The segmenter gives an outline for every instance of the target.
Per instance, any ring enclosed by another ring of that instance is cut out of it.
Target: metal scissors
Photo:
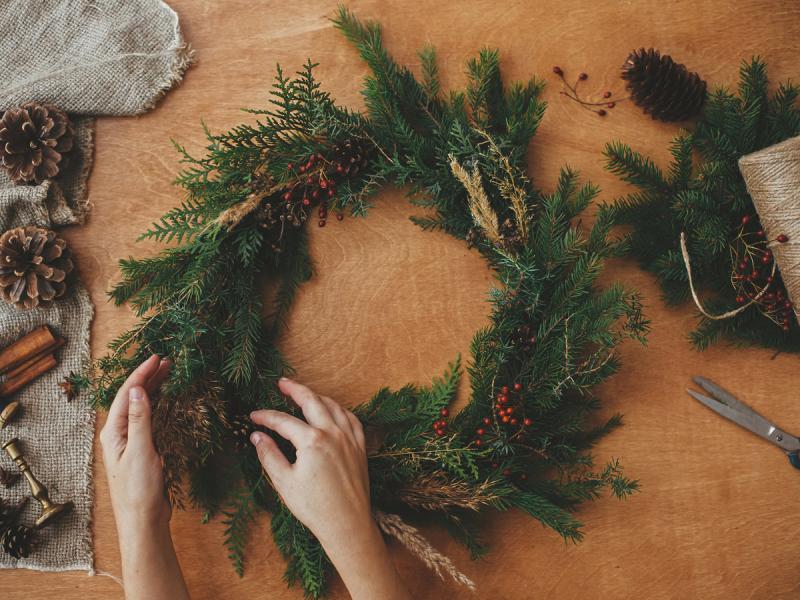
[[[772,422],[762,416],[728,392],[706,378],[700,376],[692,378],[694,382],[712,396],[710,397],[691,389],[686,389],[690,396],[714,411],[746,429],[772,442],[786,452],[790,462],[795,468],[800,469],[800,439],[783,431]]]

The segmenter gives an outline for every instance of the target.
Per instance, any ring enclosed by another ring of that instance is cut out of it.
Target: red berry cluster
[[[524,415],[523,394],[523,385],[515,382],[511,388],[505,384],[497,394],[496,401],[493,406],[492,415],[483,417],[481,426],[476,429],[473,444],[478,447],[482,446],[487,435],[491,435],[491,431],[502,431],[504,435],[519,433],[525,428],[533,425],[533,420]]]
[[[445,418],[449,416],[449,409],[445,407],[440,410],[440,415],[442,418],[437,420],[433,422],[433,430],[437,437],[441,437],[445,435],[446,431],[445,431],[448,424]]]
[[[318,203],[318,224],[321,228],[326,224],[328,213],[328,202],[335,198],[337,180],[341,180],[344,169],[340,163],[326,160],[322,154],[312,154],[307,159],[305,163],[298,166],[291,163],[287,164],[287,169],[296,177],[295,184],[282,196],[285,202],[306,208]],[[340,221],[343,215],[340,211],[336,216]]]
[[[780,234],[773,240],[767,240],[766,235],[755,215],[744,215],[741,219],[740,229],[734,245],[734,266],[731,279],[736,293],[736,302],[740,304],[755,303],[764,314],[788,332],[793,316],[793,303],[788,299],[784,284],[775,270],[774,257],[769,245],[789,242],[787,235]]]
[[[560,77],[563,83],[564,89],[559,93],[576,102],[584,108],[602,117],[607,115],[607,109],[612,109],[616,106],[616,102],[610,99],[613,94],[609,89],[602,94],[603,101],[592,101],[580,97],[578,90],[579,83],[588,79],[588,73],[581,72],[574,84],[569,84],[566,79],[564,71],[558,66],[554,66],[552,70],[554,74]]]

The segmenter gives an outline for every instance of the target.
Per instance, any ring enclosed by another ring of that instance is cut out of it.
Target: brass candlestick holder
[[[0,413],[0,429],[5,428],[7,424],[11,422],[14,418],[19,409],[19,404],[16,400],[8,404],[4,407]]]
[[[61,504],[50,501],[48,489],[40,482],[36,478],[32,473],[28,464],[24,457],[20,448],[20,444],[18,438],[14,438],[3,444],[2,447],[18,467],[27,480],[33,497],[42,505],[42,512],[35,522],[36,528],[41,528],[51,523],[73,507],[71,502]]]

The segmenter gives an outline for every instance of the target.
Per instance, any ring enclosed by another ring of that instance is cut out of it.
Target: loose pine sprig
[[[490,325],[475,335],[468,367],[471,398],[465,410],[449,418],[461,371],[460,359],[430,385],[380,391],[356,413],[381,439],[369,462],[374,509],[412,520],[443,519],[449,530],[477,556],[486,550],[479,538],[480,514],[518,507],[571,541],[582,536],[574,510],[606,489],[621,498],[637,489],[613,460],[597,471],[587,449],[621,422],[617,416],[598,428],[590,425],[601,404],[592,389],[619,369],[616,345],[628,338],[642,339],[647,328],[637,296],[616,285],[601,291],[595,284],[605,258],[620,252],[619,244],[607,238],[612,221],[602,209],[592,229],[584,230],[572,224],[598,192],[591,186],[578,187],[576,174],[564,170],[553,194],[538,193],[524,173],[526,149],[544,112],[539,82],[504,85],[497,52],[486,50],[468,64],[469,88],[442,98],[433,49],[422,51],[423,81],[393,61],[383,47],[377,25],[360,23],[343,9],[334,21],[357,46],[374,73],[365,81],[367,116],[340,109],[318,85],[310,62],[292,79],[278,71],[270,110],[252,112],[260,120],[219,135],[208,132],[207,154],[197,159],[180,148],[187,166],[177,180],[188,196],[143,236],[175,244],[154,257],[121,261],[122,281],[110,292],[114,302],[131,304],[141,321],[111,344],[110,353],[96,362],[91,392],[95,404],[107,407],[120,383],[143,358],[154,352],[174,360],[172,376],[154,405],[155,440],[164,459],[171,498],[178,504],[186,497],[180,482],[189,482],[188,499],[210,518],[221,513],[225,524],[225,542],[236,570],[242,573],[248,531],[257,509],[271,511],[273,537],[287,561],[286,582],[299,582],[311,598],[324,594],[330,563],[314,535],[295,519],[266,484],[253,451],[237,450],[236,423],[255,408],[291,409],[277,391],[276,378],[291,371],[275,344],[297,289],[312,274],[303,217],[307,208],[295,191],[332,173],[332,158],[346,144],[369,153],[364,170],[336,177],[334,206],[364,215],[370,195],[385,181],[409,187],[418,205],[434,208],[434,216],[418,218],[421,227],[442,229],[475,245],[497,273]],[[265,281],[275,286],[268,306],[261,295]]]
[[[731,281],[746,275],[737,264],[735,245],[744,224],[755,236],[760,228],[757,215],[737,165],[739,157],[800,134],[800,109],[797,104],[800,87],[790,83],[781,84],[773,94],[769,95],[766,66],[759,58],[742,64],[737,94],[721,88],[709,95],[703,114],[692,132],[680,133],[673,142],[671,149],[672,160],[666,173],[652,161],[619,142],[608,143],[605,150],[608,169],[639,189],[625,198],[619,199],[613,209],[617,222],[631,226],[630,251],[642,265],[658,277],[666,302],[676,304],[690,301],[687,273],[678,243],[681,232],[685,232],[695,286],[701,291],[706,310],[715,315],[736,309],[748,300]],[[794,319],[787,323],[775,323],[769,312],[755,303],[733,318],[712,321],[700,315],[699,325],[690,338],[701,349],[722,338],[738,343],[755,344],[790,352],[800,351],[800,329]],[[771,285],[774,291],[783,288],[779,272]]]

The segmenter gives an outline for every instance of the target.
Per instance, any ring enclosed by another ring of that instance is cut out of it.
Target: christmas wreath
[[[691,335],[693,343],[702,349],[722,337],[740,343],[753,343],[783,351],[800,352],[800,328],[771,248],[790,240],[780,231],[768,239],[736,162],[743,156],[800,134],[800,109],[796,105],[800,87],[787,82],[769,96],[766,66],[759,58],[742,64],[737,95],[723,88],[715,90],[706,101],[704,112],[691,132],[683,132],[675,138],[671,148],[672,161],[666,173],[653,162],[619,141],[606,145],[607,168],[639,190],[617,201],[613,209],[617,222],[632,226],[630,250],[643,266],[657,275],[667,303],[679,304],[690,298],[690,268],[693,285],[710,296],[702,301],[699,326]],[[685,234],[685,253],[681,248],[681,234]]]
[[[503,85],[496,51],[484,50],[467,65],[467,90],[444,95],[440,89],[433,49],[421,51],[422,80],[388,57],[377,24],[362,24],[343,8],[333,20],[371,68],[363,89],[367,110],[362,114],[337,106],[315,79],[311,61],[291,79],[278,68],[269,109],[251,111],[258,120],[209,137],[206,156],[195,158],[179,147],[187,166],[177,179],[187,196],[181,205],[165,214],[142,238],[174,243],[155,257],[121,260],[122,281],[109,293],[114,302],[132,305],[141,321],[110,344],[110,352],[96,361],[90,383],[93,401],[104,408],[133,367],[152,352],[173,358],[172,376],[153,408],[156,443],[164,462],[171,500],[179,506],[188,501],[203,508],[208,519],[220,513],[226,525],[225,543],[240,574],[250,524],[260,509],[271,511],[274,539],[287,561],[287,582],[299,581],[309,596],[323,595],[329,562],[317,541],[283,506],[265,478],[253,451],[229,452],[231,446],[246,444],[251,410],[268,407],[292,411],[276,387],[277,378],[291,371],[275,343],[298,287],[312,275],[305,228],[310,220],[324,226],[330,214],[366,215],[370,198],[385,182],[408,187],[414,203],[433,210],[413,220],[426,229],[438,229],[465,240],[488,260],[499,280],[491,298],[491,324],[474,335],[468,367],[471,399],[459,414],[448,413],[459,381],[459,359],[430,385],[381,390],[355,412],[377,440],[368,457],[373,503],[377,513],[420,523],[433,516],[478,557],[484,550],[478,531],[478,515],[493,510],[521,509],[568,540],[580,540],[582,531],[573,509],[608,489],[621,498],[638,488],[615,460],[596,468],[586,450],[622,421],[617,414],[598,426],[590,418],[601,406],[592,389],[620,368],[616,346],[627,337],[642,340],[647,330],[637,295],[616,284],[600,290],[595,285],[605,258],[622,250],[609,236],[612,212],[601,208],[591,229],[572,224],[598,192],[592,185],[578,186],[576,174],[565,168],[551,194],[536,191],[524,173],[526,151],[545,110],[539,81]],[[267,307],[260,292],[268,281],[275,297]]]

